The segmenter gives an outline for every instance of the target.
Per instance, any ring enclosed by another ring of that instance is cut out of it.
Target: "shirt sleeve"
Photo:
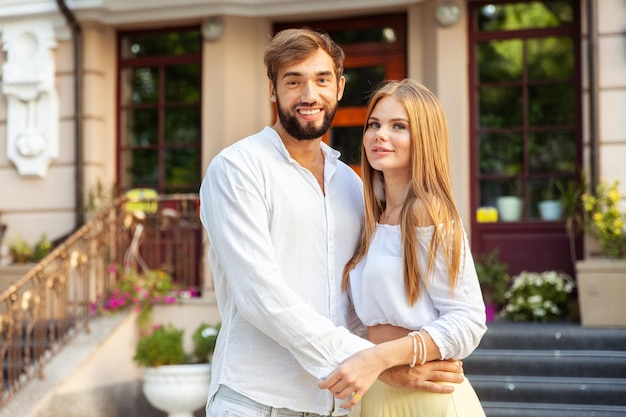
[[[289,351],[304,368],[308,372],[318,378],[326,377],[340,363],[355,352],[371,346],[371,343],[350,333],[346,328],[335,326],[332,321],[317,312],[285,283],[276,259],[269,228],[268,205],[264,198],[264,187],[260,175],[244,163],[222,153],[212,160],[200,190],[201,204],[201,219],[207,231],[212,248],[227,278],[228,293],[241,316],[250,323]]]
[[[462,359],[470,355],[478,346],[487,328],[484,303],[474,263],[466,236],[464,236],[464,243],[461,270],[456,286],[451,294],[448,279],[448,274],[442,259],[437,260],[437,267],[444,270],[437,273],[437,278],[430,283],[427,290],[435,308],[439,313],[439,317],[423,327],[429,334],[441,352],[441,359]]]

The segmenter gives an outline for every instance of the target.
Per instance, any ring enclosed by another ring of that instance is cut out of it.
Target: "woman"
[[[385,83],[370,99],[363,139],[362,165],[365,199],[365,231],[356,254],[346,266],[343,278],[343,289],[348,290],[358,316],[368,328],[368,339],[378,344],[410,336],[413,344],[412,366],[436,359],[461,359],[469,355],[478,345],[486,330],[484,305],[467,238],[453,198],[450,176],[449,134],[445,115],[436,97],[426,87],[415,81],[407,79]],[[369,381],[358,380],[354,369],[361,358],[356,353],[327,378],[341,380],[328,389],[347,397],[347,392],[357,393],[345,404],[352,407],[362,396],[362,417],[414,417],[485,416],[479,401],[467,378],[449,395],[395,388],[376,380],[367,392]]]

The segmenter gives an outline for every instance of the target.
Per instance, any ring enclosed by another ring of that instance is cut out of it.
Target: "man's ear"
[[[346,81],[345,76],[342,75],[339,79],[338,82],[338,92],[337,99],[339,102],[342,98],[345,90],[345,85]]]
[[[270,80],[269,84],[270,100],[271,102],[275,102],[277,101],[276,96],[276,90],[272,82]]]

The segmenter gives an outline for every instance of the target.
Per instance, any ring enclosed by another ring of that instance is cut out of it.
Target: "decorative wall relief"
[[[4,25],[2,29],[2,47],[6,54],[6,60],[2,67],[2,89],[7,101],[7,156],[15,165],[20,175],[44,177],[50,164],[59,157],[59,101],[55,85],[55,72],[54,49],[56,45],[54,28],[52,21],[26,21]]]

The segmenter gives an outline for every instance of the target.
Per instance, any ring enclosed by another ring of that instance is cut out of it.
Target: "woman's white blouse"
[[[366,326],[381,324],[389,324],[413,330],[423,329],[428,332],[440,350],[442,359],[452,358],[461,359],[467,357],[478,345],[486,330],[485,317],[485,307],[467,237],[464,232],[464,247],[460,272],[455,288],[451,292],[445,260],[442,253],[438,254],[434,272],[426,284],[422,283],[418,300],[413,306],[409,305],[404,286],[401,238],[400,225],[378,224],[367,254],[350,274],[350,295],[357,314]],[[428,249],[435,227],[417,228],[418,257],[422,271],[426,271]]]

